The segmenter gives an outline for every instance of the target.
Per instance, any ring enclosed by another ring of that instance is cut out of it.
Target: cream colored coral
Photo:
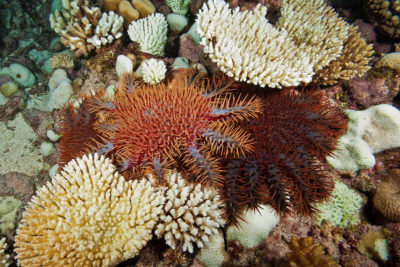
[[[97,48],[98,48],[104,45],[112,43],[114,40],[118,39],[122,36],[123,24],[124,20],[122,16],[120,16],[115,13],[111,11],[107,13],[103,13],[101,18],[95,30],[95,36],[88,38],[87,42],[93,44]]]
[[[376,68],[380,68],[384,67],[389,68],[399,73],[400,73],[400,52],[394,52],[386,54],[381,58],[378,60],[374,66]]]
[[[155,13],[145,18],[140,19],[136,21],[132,21],[128,29],[128,34],[131,40],[140,44],[140,50],[147,53],[158,56],[164,56],[164,48],[166,43],[167,37],[167,29],[168,25],[165,18],[161,13]]]
[[[183,250],[192,253],[195,245],[200,248],[209,241],[210,236],[218,233],[218,228],[223,226],[225,223],[221,216],[221,207],[214,190],[205,187],[199,184],[195,185],[184,180],[179,173],[172,171],[169,175],[167,183],[166,191],[166,203],[164,207],[155,230],[155,234],[159,237],[164,237],[168,245],[173,248],[181,246]]]
[[[373,53],[373,44],[367,44],[365,40],[361,36],[356,26],[351,26],[349,30],[349,36],[344,42],[342,54],[336,59],[332,61],[326,66],[315,74],[312,82],[324,85],[332,85],[338,82],[338,80],[348,80],[354,77],[361,77],[371,68],[368,64],[371,56]],[[400,63],[399,65],[399,71],[400,69]]]
[[[202,8],[199,12],[196,22],[198,26],[197,31],[202,38],[201,43],[204,47],[204,51],[208,54],[212,61],[216,63],[221,70],[229,76],[239,81],[244,81],[262,86],[276,87],[280,88],[284,86],[295,86],[301,83],[306,83],[310,82],[313,74],[313,67],[310,61],[309,55],[300,50],[288,35],[285,30],[279,31],[273,25],[269,23],[265,17],[267,11],[266,7],[259,4],[251,11],[240,12],[238,8],[233,10],[230,9],[228,4],[221,0],[209,0]]]
[[[165,76],[167,70],[164,61],[151,58],[147,60],[143,61],[136,72],[138,76],[143,78],[144,82],[150,84],[156,84],[163,80]]]
[[[6,240],[7,239],[3,238],[1,239],[0,240],[0,266],[4,266],[5,267],[9,265],[8,260],[10,256],[4,252],[7,250],[7,245]]]
[[[113,266],[138,254],[139,250],[151,239],[153,229],[161,211],[161,206],[164,201],[162,194],[154,189],[149,181],[145,179],[126,182],[109,159],[95,154],[76,159],[68,163],[60,173],[38,191],[26,208],[16,236],[15,250],[19,266]]]
[[[281,8],[281,16],[278,21],[276,27],[281,30],[286,30],[291,38],[295,41],[296,45],[310,57],[311,63],[314,67],[314,71],[318,71],[340,56],[342,51],[344,42],[347,38],[349,29],[349,25],[342,19],[338,16],[332,8],[326,5],[324,0],[283,0]]]
[[[53,69],[60,68],[71,68],[74,66],[74,62],[73,57],[71,54],[67,53],[58,53],[50,57],[50,65]]]

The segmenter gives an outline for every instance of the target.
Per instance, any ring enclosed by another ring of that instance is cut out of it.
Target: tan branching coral
[[[361,36],[356,26],[351,26],[349,30],[348,38],[345,40],[342,53],[338,58],[332,61],[325,67],[321,70],[316,72],[313,78],[313,82],[325,85],[332,85],[338,82],[338,80],[348,80],[354,77],[361,77],[371,68],[368,64],[371,56],[373,53],[373,45],[367,43]]]
[[[326,255],[321,245],[314,243],[312,237],[299,238],[293,235],[289,244],[289,248],[291,251],[286,254],[287,266],[296,267],[314,267],[318,266],[331,267],[337,267],[340,265],[330,256]]]
[[[349,25],[335,13],[334,9],[326,5],[324,0],[283,0],[281,8],[281,16],[278,21],[276,27],[281,30],[286,30],[297,46],[307,54],[310,58],[314,71],[318,71],[340,56],[343,48],[343,44],[348,35]]]
[[[8,259],[9,261],[10,256],[4,252],[7,250],[7,245],[6,240],[7,239],[3,238],[1,239],[0,240],[0,266],[7,267],[9,264]]]
[[[369,14],[369,16],[372,20],[384,33],[390,37],[395,38],[400,38],[400,0],[364,0],[364,2],[366,9]]]
[[[280,31],[267,21],[265,17],[267,11],[265,7],[259,4],[252,11],[248,11],[241,12],[237,9],[231,10],[228,4],[221,0],[211,0],[204,4],[197,17],[198,32],[202,38],[201,43],[204,47],[205,51],[224,73],[238,81],[244,81],[262,86],[276,87],[280,88],[283,86],[295,86],[301,83],[306,83],[310,82],[313,74],[313,66],[310,62],[309,55],[299,49],[289,36],[285,30]]]
[[[158,223],[155,229],[155,234],[159,237],[163,237],[171,248],[181,247],[183,251],[193,252],[195,243],[199,248],[203,247],[204,243],[209,241],[210,236],[218,233],[218,228],[224,225],[224,221],[221,216],[222,212],[221,205],[217,198],[216,193],[213,189],[205,187],[199,184],[192,184],[183,179],[179,173],[171,171],[168,178],[167,186],[163,188],[165,191],[166,201]]]
[[[61,42],[78,56],[87,54],[95,48],[105,44],[111,43],[112,41],[121,37],[122,36],[123,22],[123,18],[112,12],[106,13],[102,13],[98,7],[90,6],[89,4],[89,0],[72,0],[74,1],[63,0],[63,9],[50,15],[50,22],[51,26],[60,36]]]
[[[50,65],[53,69],[62,68],[72,68],[74,65],[74,60],[72,55],[68,53],[58,53],[50,57]]]
[[[134,257],[139,251],[152,237],[152,231],[158,219],[164,199],[161,191],[156,191],[148,180],[126,182],[109,159],[95,154],[76,159],[69,162],[62,171],[38,191],[37,196],[34,196],[23,214],[23,218],[17,231],[15,249],[19,266],[113,266],[124,260]]]
[[[373,203],[375,208],[387,219],[393,221],[400,222],[400,194],[399,196],[400,188],[400,169],[391,169],[388,173],[383,182],[378,185],[377,190],[373,198]]]

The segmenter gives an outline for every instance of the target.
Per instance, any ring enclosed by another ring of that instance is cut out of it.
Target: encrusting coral
[[[23,214],[22,220],[17,231],[15,247],[16,257],[19,266],[114,266],[123,261],[137,255],[139,251],[152,237],[152,231],[158,219],[164,199],[161,191],[157,191],[147,179],[127,181],[117,172],[115,167],[110,160],[96,154],[74,159],[66,165],[63,170],[37,192],[37,196],[32,198]]]
[[[314,267],[318,266],[331,267],[337,267],[340,265],[330,256],[325,254],[323,247],[321,245],[314,243],[312,237],[298,238],[297,236],[293,235],[289,244],[289,248],[291,251],[286,254],[287,266],[294,267]]]
[[[251,11],[247,11],[241,12],[237,9],[231,10],[227,2],[220,0],[211,0],[204,4],[198,15],[196,22],[198,26],[197,31],[202,38],[201,43],[204,47],[204,50],[223,72],[239,81],[244,81],[262,86],[276,87],[280,88],[283,86],[296,86],[302,82],[306,83],[310,82],[313,74],[313,66],[308,55],[299,49],[285,31],[280,31],[267,21],[265,17],[267,11],[266,7],[259,4]]]
[[[94,148],[98,153],[112,155],[124,175],[128,178],[142,170],[150,170],[154,172],[160,181],[164,181],[164,170],[174,167],[182,168],[195,177],[198,182],[212,186],[219,186],[221,182],[221,167],[216,156],[240,156],[252,150],[252,140],[248,133],[233,122],[256,117],[260,110],[260,101],[256,98],[235,97],[228,90],[232,88],[232,81],[223,77],[213,79],[207,78],[204,74],[186,70],[176,70],[162,83],[155,85],[148,85],[136,79],[133,74],[123,74],[120,80],[114,100],[99,96],[94,99],[91,109],[99,119],[95,123],[94,129],[103,136],[100,148]]]
[[[349,25],[335,13],[334,9],[325,4],[325,0],[284,0],[280,9],[281,15],[276,25],[277,29],[286,30],[289,35],[294,41],[297,46],[308,55],[314,71],[318,71],[340,56],[343,48],[343,44],[348,35]]]
[[[222,212],[222,206],[217,197],[217,193],[214,189],[205,187],[200,184],[191,183],[186,180],[176,171],[170,171],[166,184],[164,188],[165,192],[166,202],[164,206],[155,230],[155,234],[159,237],[163,237],[168,245],[174,249],[179,247],[183,250],[193,254],[194,244],[196,244],[198,248],[202,248],[209,240],[211,236],[218,233],[218,228],[224,226],[224,221],[221,216]]]
[[[8,265],[8,260],[10,257],[9,255],[5,253],[6,249],[7,249],[7,245],[6,240],[7,239],[4,238],[0,239],[0,266],[7,267]]]
[[[373,198],[373,203],[375,208],[388,220],[393,221],[400,222],[400,200],[399,196],[400,188],[400,169],[391,169],[388,173],[384,181],[379,184],[376,192]]]
[[[167,35],[168,25],[164,15],[156,13],[144,18],[136,21],[132,21],[128,29],[128,34],[131,40],[140,44],[140,51],[147,53],[157,56],[164,56],[164,47],[166,43],[167,39]]]
[[[255,140],[254,148],[251,154],[245,157],[233,159],[226,162],[227,166],[224,170],[224,184],[221,193],[221,197],[226,205],[226,217],[229,223],[237,224],[238,219],[246,208],[256,209],[260,204],[269,204],[281,215],[297,212],[308,215],[313,213],[315,209],[312,204],[319,202],[328,197],[333,189],[333,184],[330,174],[325,168],[326,156],[331,154],[335,149],[337,140],[346,130],[346,119],[344,113],[326,99],[321,91],[298,92],[293,90],[284,90],[276,93],[266,93],[263,97],[263,111],[259,119],[243,122],[241,127],[250,131]]]
[[[50,57],[50,65],[53,69],[62,68],[72,68],[74,65],[74,60],[72,55],[68,53],[58,53]]]
[[[110,43],[122,36],[123,22],[123,18],[112,12],[106,13],[102,13],[99,7],[90,6],[89,0],[62,0],[63,8],[61,11],[57,10],[55,14],[51,14],[49,18],[51,26],[60,36],[61,42],[72,51],[73,51],[76,56],[86,55],[96,47]]]

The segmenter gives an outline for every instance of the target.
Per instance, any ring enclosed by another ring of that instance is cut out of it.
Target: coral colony
[[[400,161],[400,111],[392,104],[400,83],[400,53],[385,53],[385,45],[377,45],[379,52],[374,55],[372,34],[367,35],[367,23],[348,23],[358,18],[343,19],[325,0],[237,1],[210,0],[206,1],[174,0],[161,1],[139,0],[43,0],[49,16],[47,28],[56,38],[48,51],[39,51],[35,40],[21,40],[0,62],[0,266],[121,266],[132,265],[132,260],[142,266],[255,266],[259,264],[298,266],[361,266],[360,263],[392,265],[400,261]],[[400,37],[399,1],[363,0],[364,9],[383,35],[393,38]],[[42,10],[14,0],[0,1],[2,13],[1,26],[11,32],[3,41],[8,49],[12,48],[13,27],[23,30],[17,16],[25,11]],[[36,64],[34,74],[29,65]]]

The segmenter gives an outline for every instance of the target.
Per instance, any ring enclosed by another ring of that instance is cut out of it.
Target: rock
[[[203,57],[204,55],[204,50],[202,45],[198,45],[194,43],[192,36],[188,34],[184,34],[180,36],[179,41],[179,52],[178,52],[180,57],[184,57],[195,63],[199,62]]]

